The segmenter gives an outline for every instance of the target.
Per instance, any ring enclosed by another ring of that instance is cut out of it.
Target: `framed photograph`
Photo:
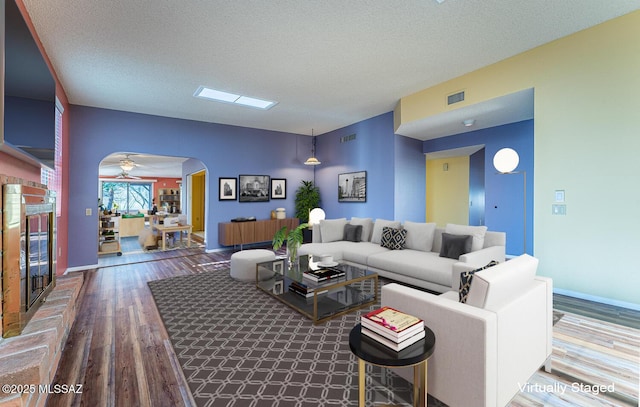
[[[231,178],[219,177],[219,201],[228,200],[237,200],[237,178]]]
[[[269,201],[270,187],[270,177],[267,175],[239,175],[239,202],[265,202]]]
[[[273,293],[277,295],[279,295],[283,293],[283,281],[281,280],[275,282],[273,288]]]
[[[278,179],[272,178],[271,181],[271,199],[286,199],[286,179]]]
[[[366,171],[361,171],[357,172],[338,174],[338,202],[366,202],[367,176]]]

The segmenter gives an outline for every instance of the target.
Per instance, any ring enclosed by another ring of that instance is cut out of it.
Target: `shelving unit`
[[[119,227],[120,217],[112,215],[99,215],[99,234],[98,238],[99,242],[98,255],[110,254],[117,254],[118,256],[122,256],[121,245]]]
[[[181,213],[180,200],[180,188],[165,188],[163,189],[159,189],[159,201],[158,210],[165,210],[170,213]]]

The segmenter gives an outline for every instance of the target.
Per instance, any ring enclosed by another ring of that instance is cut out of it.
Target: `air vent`
[[[344,143],[355,140],[356,138],[356,134],[354,134],[350,135],[341,137],[340,142],[343,143]]]
[[[465,93],[466,92],[462,91],[448,96],[447,99],[447,105],[450,105],[461,102],[465,100]]]

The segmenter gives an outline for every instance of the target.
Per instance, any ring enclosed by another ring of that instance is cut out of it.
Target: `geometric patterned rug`
[[[235,281],[229,277],[229,261],[201,264],[195,274],[154,281],[148,283],[197,406],[357,406],[357,361],[348,348],[348,334],[362,313],[380,305],[374,305],[315,326],[304,317],[268,295],[257,290],[254,284]],[[638,406],[640,339],[638,330],[569,313],[563,314],[554,310],[553,374],[537,371],[529,381],[550,388],[565,388],[577,380],[582,383],[600,385],[615,383],[615,394],[597,394],[556,391],[548,392],[520,392],[509,405],[519,407],[535,405],[583,405]],[[411,385],[390,371],[367,364],[367,406],[380,403],[411,406]],[[445,405],[429,396],[428,405],[440,407]],[[380,277],[380,286],[389,281]]]
[[[358,383],[357,360],[348,347],[348,335],[353,326],[357,324],[360,314],[376,308],[378,304],[336,318],[315,326],[304,316],[255,288],[255,284],[232,280],[227,269],[154,281],[148,283],[196,404],[203,407],[236,406],[358,406]],[[412,406],[412,385],[390,371],[367,364],[366,400],[368,405],[379,403]],[[429,395],[428,406],[439,407],[445,405]]]

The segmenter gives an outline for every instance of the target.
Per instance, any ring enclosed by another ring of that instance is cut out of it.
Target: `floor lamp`
[[[494,166],[499,173],[503,175],[516,174],[523,174],[523,192],[524,190],[523,199],[523,254],[526,253],[527,243],[527,206],[526,202],[527,198],[526,171],[514,171],[517,167],[519,163],[519,156],[516,151],[510,148],[502,148],[494,155],[493,162]]]

